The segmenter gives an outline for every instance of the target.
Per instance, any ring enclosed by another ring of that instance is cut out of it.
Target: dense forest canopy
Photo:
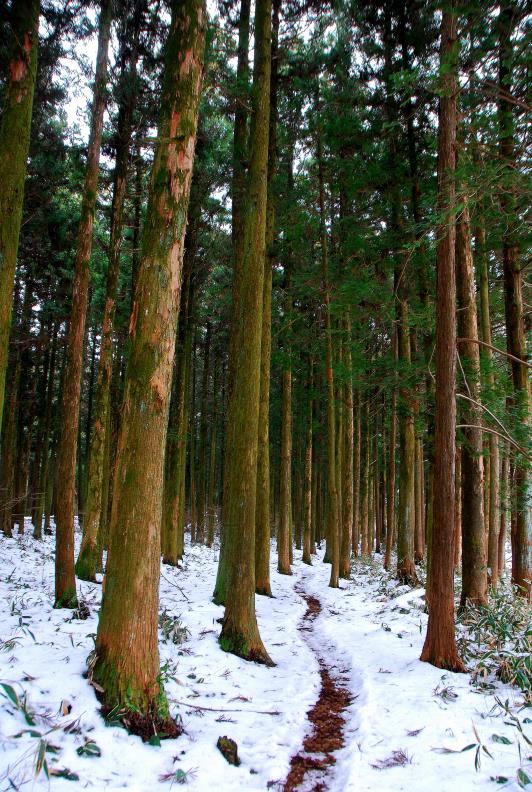
[[[426,585],[427,631],[421,659],[452,672],[465,670],[455,638],[455,578],[460,610],[488,608],[501,582],[511,581],[518,606],[530,600],[532,574],[529,211],[530,187],[530,14],[524,1],[476,2],[261,0],[11,0],[0,11],[0,524],[4,540],[31,530],[36,542],[55,536],[55,608],[77,608],[80,581],[105,580],[95,653],[88,670],[106,713],[129,708],[128,727],[133,733],[176,732],[161,683],[158,641],[160,564],[179,567],[188,546],[220,547],[213,601],[223,607],[220,649],[271,667],[276,652],[261,640],[254,595],[276,596],[270,551],[277,554],[277,574],[292,576],[295,556],[312,565],[323,543],[332,589],[350,578],[356,558],[375,558],[405,586]]]

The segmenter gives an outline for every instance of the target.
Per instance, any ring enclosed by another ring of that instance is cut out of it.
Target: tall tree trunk
[[[183,347],[183,360],[180,365],[183,372],[178,405],[178,442],[176,463],[177,467],[176,493],[177,501],[175,505],[177,520],[177,542],[176,551],[178,559],[184,556],[184,541],[186,517],[186,469],[187,435],[189,404],[189,388],[192,365],[192,351],[194,330],[193,320],[194,283],[192,279],[190,284],[187,304],[188,316]]]
[[[34,448],[29,485],[29,498],[28,509],[33,526],[33,538],[42,539],[42,520],[37,526],[33,521],[39,496],[39,483],[44,437],[43,433],[46,407],[47,391],[51,354],[51,338],[52,320],[48,319],[45,325],[41,318],[39,344],[41,351],[42,367],[37,363],[36,368],[40,369],[36,391],[37,395],[36,401],[37,425],[35,436]]]
[[[353,500],[353,516],[352,539],[352,552],[353,556],[357,557],[359,553],[360,531],[360,504],[361,482],[361,401],[360,391],[358,391],[356,397],[355,415],[354,424],[354,451],[353,474],[354,479]]]
[[[460,563],[462,552],[462,448],[457,443],[455,451],[455,489],[454,512],[454,565],[456,569]]]
[[[200,402],[200,415],[198,461],[199,474],[198,479],[198,530],[196,539],[200,543],[204,543],[206,534],[206,488],[208,467],[207,463],[208,401],[208,388],[210,369],[211,323],[207,320],[206,327],[206,332],[203,351],[203,366]]]
[[[499,477],[499,446],[497,437],[491,432],[488,437],[489,459],[489,479],[486,483],[489,495],[488,544],[488,567],[491,585],[496,588],[499,575],[498,554],[499,520],[500,507],[499,502],[499,492],[500,488]],[[475,249],[478,277],[480,284],[480,297],[482,340],[487,344],[492,345],[489,291],[489,283],[488,260],[486,246],[485,230],[483,218],[478,218],[475,228]],[[492,351],[490,347],[485,347],[480,354],[485,356],[488,371],[486,378],[488,388],[492,391],[495,386],[495,378],[492,363]]]
[[[232,194],[232,239],[233,273],[231,321],[233,325],[240,321],[240,300],[244,235],[246,180],[248,153],[249,49],[251,0],[241,0],[240,7],[236,86],[235,87],[236,101],[233,140],[233,170],[231,190]],[[226,541],[225,530],[227,522],[224,518],[225,499],[222,495],[220,538],[220,553],[213,599],[218,604],[225,604],[229,577],[230,551],[230,540]],[[233,387],[234,375],[232,367],[239,351],[230,346],[228,360],[229,393]],[[236,343],[231,332],[229,345]],[[225,459],[225,451],[222,458]]]
[[[402,368],[403,375],[399,389],[399,499],[397,521],[397,577],[402,583],[417,585],[414,555],[415,521],[415,480],[416,446],[412,389],[408,381],[411,365],[411,334],[409,318],[410,278],[408,271],[409,263],[405,256],[395,254],[394,279],[394,293],[396,301],[397,341],[397,356]],[[390,228],[394,234],[396,246],[402,244],[403,237],[402,198],[397,163],[397,143],[394,133],[390,136],[389,165],[392,182],[391,189]],[[391,14],[387,11],[384,21],[385,65],[387,81],[393,77],[391,26]],[[396,105],[387,84],[386,113],[390,123],[396,122],[398,113]]]
[[[196,353],[197,345],[197,327],[193,335],[190,380],[190,403],[191,407],[189,413],[189,489],[190,511],[190,525],[191,543],[195,543],[198,524],[197,497],[196,462],[196,391],[197,357]]]
[[[424,554],[424,514],[423,491],[423,446],[421,438],[416,438],[415,478],[415,528],[414,557],[416,562],[422,561]]]
[[[262,319],[265,254],[271,55],[271,0],[257,0],[255,14],[255,45],[249,166],[245,206],[243,254],[238,316],[233,312],[230,349],[235,356],[232,367],[233,378],[229,396],[222,518],[224,522],[224,539],[228,555],[226,604],[220,640],[221,647],[242,657],[271,665],[271,660],[263,645],[258,629],[255,610],[255,528]]]
[[[280,474],[279,507],[280,511],[279,518],[278,547],[278,572],[287,575],[291,575],[290,558],[290,529],[291,495],[292,440],[292,384],[291,367],[282,373],[282,406],[281,429]]]
[[[23,209],[24,189],[29,146],[34,92],[37,68],[39,12],[39,0],[18,0],[12,3],[9,16],[11,25],[11,38],[9,44],[8,74],[3,95],[3,105],[0,126],[0,426],[2,423],[6,375],[8,360],[14,282]]]
[[[124,397],[115,471],[106,582],[96,641],[97,659],[93,677],[104,689],[102,695],[106,707],[134,708],[152,719],[156,728],[157,720],[168,716],[167,704],[161,688],[157,630],[164,456],[181,279],[184,243],[202,77],[206,14],[204,0],[174,0],[166,51],[159,126],[141,248],[141,258],[130,325],[130,352],[126,372]]]
[[[391,562],[391,554],[395,539],[395,489],[396,467],[396,456],[395,452],[396,446],[397,424],[397,389],[394,387],[392,391],[390,410],[390,427],[388,449],[387,490],[387,529],[384,568],[389,569]],[[394,360],[397,360],[397,330],[394,326],[392,341]]]
[[[273,197],[269,195],[268,200],[266,240],[266,255],[263,292],[263,307],[261,349],[260,398],[259,417],[257,488],[256,517],[255,560],[256,593],[272,597],[270,578],[270,536],[271,532],[270,499],[270,464],[269,441],[269,403],[271,348],[271,313],[273,256],[271,250],[273,239],[273,222],[271,201]]]
[[[18,397],[21,368],[20,360],[18,353],[14,359],[11,380],[6,390],[7,399],[6,403],[7,407],[2,425],[1,441],[2,451],[0,470],[0,527],[5,536],[12,537],[12,515],[14,507],[15,469],[18,414]]]
[[[208,547],[213,547],[215,536],[216,514],[216,486],[218,427],[218,410],[217,406],[219,369],[218,360],[215,359],[213,365],[213,402],[211,414],[211,425],[210,434],[209,457],[208,484],[207,489],[207,538],[206,543]]]
[[[192,331],[191,313],[193,292],[192,277],[193,263],[196,253],[194,221],[189,219],[185,245],[183,272],[177,339],[176,360],[170,408],[170,414],[165,457],[165,472],[162,529],[162,549],[163,563],[176,566],[183,553],[183,527],[181,517],[186,461],[186,435],[187,419],[186,402],[189,389],[189,371]],[[189,208],[189,218],[192,213],[192,204]]]
[[[10,367],[9,365],[10,379],[8,392],[7,410],[4,415],[1,440],[2,450],[0,484],[0,500],[2,504],[2,530],[6,535],[11,536],[15,524],[19,522],[19,534],[24,532],[24,520],[20,531],[19,502],[21,494],[21,447],[23,443],[22,398],[24,386],[23,379],[27,377],[26,367],[27,359],[27,344],[32,316],[32,306],[34,299],[34,286],[33,279],[28,279],[24,292],[19,321],[12,327],[11,334]],[[16,303],[20,302],[16,294]]]
[[[442,12],[440,58],[440,81],[442,90],[439,108],[438,153],[438,210],[444,217],[437,234],[436,371],[435,457],[433,492],[433,520],[427,589],[429,612],[427,632],[420,660],[451,671],[465,671],[456,649],[454,618],[454,508],[455,483],[454,478],[456,417],[455,390],[456,364],[456,293],[455,270],[455,194],[457,74],[457,22],[456,11],[452,0],[450,8]]]
[[[526,364],[527,354],[525,331],[523,289],[523,266],[520,260],[517,232],[516,202],[513,181],[516,163],[512,92],[513,65],[513,52],[512,33],[516,23],[518,11],[517,7],[511,0],[501,5],[499,20],[500,39],[499,82],[499,106],[500,152],[503,181],[500,193],[503,221],[502,257],[503,263],[507,350],[514,357],[511,362],[515,409],[519,412],[524,425],[530,428],[531,404],[531,394],[529,374]],[[532,474],[529,463],[517,456],[515,468],[515,486],[516,498],[514,544],[515,555],[512,566],[512,581],[529,600],[532,590]]]
[[[106,291],[102,329],[102,337],[95,400],[94,423],[88,458],[87,492],[82,542],[75,570],[78,577],[84,580],[95,580],[95,575],[101,566],[102,548],[102,536],[98,537],[102,505],[104,465],[112,373],[112,340],[119,272],[124,203],[132,128],[132,120],[136,97],[136,66],[141,16],[141,3],[137,0],[132,26],[125,26],[124,35],[119,94],[121,101],[118,114],[116,160],[114,177]],[[130,35],[134,41],[131,47]],[[129,51],[129,58],[124,54]]]
[[[274,184],[277,167],[277,90],[279,67],[278,49],[279,45],[279,13],[281,0],[272,0],[272,54],[270,84],[270,111],[268,145],[268,175],[266,221],[266,258],[264,264],[264,280],[262,296],[262,324],[260,374],[259,443],[257,470],[257,499],[255,521],[255,587],[257,593],[272,597],[270,579],[270,535],[271,531],[270,500],[270,376],[271,354],[272,292],[273,269],[275,262],[274,247],[276,202]]]
[[[106,94],[108,51],[112,16],[112,0],[102,0],[99,23],[98,46],[89,145],[75,262],[72,306],[66,348],[66,361],[63,383],[60,416],[61,427],[57,455],[57,475],[61,485],[56,494],[56,518],[55,607],[73,607],[77,603],[74,568],[74,520],[75,472],[82,373],[83,353],[90,275],[89,263],[91,258],[93,224],[97,193],[100,152]]]
[[[333,370],[333,351],[330,300],[330,290],[328,270],[328,247],[325,212],[325,195],[321,136],[318,131],[317,142],[317,151],[319,186],[320,229],[321,255],[321,274],[325,308],[326,381],[327,393],[327,484],[328,504],[327,527],[327,548],[330,544],[330,554],[331,572],[329,586],[335,588],[339,588],[339,562],[340,558],[339,537],[339,523],[338,498],[336,478],[336,423],[335,394]]]
[[[461,400],[461,414],[464,424],[471,425],[463,429],[464,440],[461,457],[462,475],[462,505],[461,512],[462,534],[462,581],[461,606],[469,602],[475,605],[487,604],[487,567],[483,495],[484,473],[483,469],[482,412],[480,406],[480,363],[478,335],[475,279],[471,246],[469,215],[466,197],[462,196],[463,207],[457,219],[456,238],[456,268],[458,323],[458,332],[463,340],[458,343],[458,350],[465,379],[463,394],[469,398]]]
[[[240,7],[238,48],[237,53],[237,70],[235,92],[235,118],[233,136],[233,172],[231,188],[232,206],[233,282],[233,317],[237,316],[240,310],[240,294],[245,238],[245,229],[247,174],[249,151],[248,133],[249,129],[249,49],[251,0],[241,0]]]
[[[313,380],[313,360],[309,357],[308,372],[308,387],[310,395],[308,399],[306,422],[307,420],[305,446],[304,469],[303,498],[303,551],[302,562],[311,566],[312,540],[312,508],[313,486],[313,402],[312,398]]]
[[[399,504],[397,524],[397,577],[402,582],[413,586],[417,584],[414,555],[415,513],[415,470],[416,444],[413,409],[411,404],[412,394],[408,387],[400,387],[399,430],[399,448],[400,454],[399,477]],[[405,299],[398,296],[399,304],[398,346],[399,358],[407,368],[411,364],[410,342],[410,332],[408,318],[408,306]]]
[[[380,463],[379,444],[378,421],[378,415],[374,443],[374,458],[373,491],[374,504],[375,526],[375,553],[380,555],[381,551],[382,531],[383,525],[381,508],[380,485]]]
[[[342,522],[339,576],[347,580],[350,576],[353,515],[353,478],[354,474],[353,461],[354,428],[353,417],[353,389],[350,377],[352,368],[351,343],[351,328],[350,321],[345,319],[346,345],[344,352],[344,363],[345,369],[349,376],[343,387],[343,403],[344,411],[342,457],[342,488],[343,492],[342,505]]]
[[[506,565],[505,551],[506,549],[506,534],[507,504],[509,485],[509,457],[508,453],[503,453],[501,468],[500,505],[500,519],[498,541],[498,564],[499,576],[504,572]]]
[[[361,463],[361,483],[360,508],[361,557],[366,557],[370,555],[369,536],[369,490],[370,468],[370,436],[371,438],[370,426],[369,393],[368,392],[364,409],[363,431]]]
[[[50,437],[52,430],[52,418],[55,384],[55,378],[57,350],[58,322],[55,320],[52,333],[50,359],[46,388],[46,398],[42,426],[42,446],[39,459],[40,463],[38,483],[36,489],[32,517],[35,538],[40,538],[42,531],[49,471],[50,457]]]

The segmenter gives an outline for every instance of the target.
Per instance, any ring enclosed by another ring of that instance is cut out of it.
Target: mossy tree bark
[[[263,307],[262,322],[258,454],[255,552],[256,593],[272,597],[270,577],[270,537],[271,531],[270,492],[269,416],[270,394],[272,282],[275,259],[275,238],[276,204],[274,185],[277,168],[277,135],[278,37],[281,0],[272,0],[272,23],[270,97],[267,203],[266,230],[266,252],[263,288]]]
[[[482,411],[480,407],[480,357],[479,353],[475,279],[471,246],[469,212],[466,197],[462,196],[462,209],[457,219],[456,238],[456,264],[458,333],[463,340],[459,342],[458,348],[465,380],[462,393],[466,398],[461,400],[461,414],[464,424],[469,424],[463,430],[464,440],[461,453],[462,497],[461,513],[462,539],[462,579],[461,606],[469,602],[475,605],[485,605],[487,601],[487,566],[484,513],[484,478],[482,428]]]
[[[433,494],[433,518],[427,589],[429,612],[427,632],[420,660],[451,671],[465,671],[456,647],[454,617],[454,525],[456,409],[455,396],[456,366],[456,292],[455,269],[455,187],[457,92],[457,16],[453,0],[450,7],[442,12],[440,56],[440,77],[441,93],[439,107],[438,150],[438,208],[442,218],[437,235],[436,370],[435,442]]]
[[[96,642],[97,660],[93,677],[104,689],[102,696],[107,707],[135,707],[144,715],[167,716],[167,705],[160,685],[157,631],[164,458],[185,234],[203,68],[206,14],[204,0],[174,0],[166,50],[159,126],[141,246],[141,257],[130,324],[130,355],[127,364],[121,426],[119,433],[113,495],[106,583]]]
[[[137,81],[136,68],[141,18],[141,3],[137,0],[134,17],[123,27],[122,38],[121,68],[119,94],[120,100],[117,128],[116,160],[113,181],[113,191],[107,277],[98,376],[94,401],[94,421],[88,457],[87,489],[82,541],[75,569],[76,574],[80,579],[93,581],[97,572],[101,569],[103,545],[99,529],[102,506],[104,463],[106,443],[106,434],[109,423],[109,410],[113,355],[112,341],[120,262],[124,202],[130,150],[133,112],[137,93],[136,87]]]
[[[233,141],[232,209],[232,243],[233,265],[232,309],[232,324],[240,322],[240,300],[244,230],[244,214],[248,152],[249,50],[251,0],[241,0],[240,6],[236,85],[235,90],[235,115]],[[224,518],[225,499],[222,495],[220,538],[220,554],[213,598],[216,603],[225,604],[229,576],[230,542],[226,541],[225,530],[227,522]],[[233,365],[237,351],[230,347],[228,367],[229,393],[233,385],[234,379]],[[232,333],[229,344],[233,343]]]
[[[11,38],[9,44],[8,74],[4,90],[2,114],[0,124],[0,426],[3,418],[4,395],[8,358],[14,284],[23,207],[24,191],[37,66],[39,13],[40,0],[18,0],[12,3],[9,16],[11,25]]]
[[[83,354],[90,274],[89,264],[91,255],[93,222],[96,203],[103,119],[106,100],[107,66],[112,14],[112,0],[102,0],[99,21],[98,45],[89,144],[75,261],[72,304],[66,347],[66,358],[60,409],[60,430],[56,465],[57,479],[61,484],[56,493],[56,548],[55,571],[55,607],[74,607],[76,602],[74,559],[74,515],[76,462]]]
[[[229,390],[228,419],[224,474],[223,538],[226,544],[227,562],[226,607],[219,641],[222,648],[244,658],[271,665],[271,660],[260,639],[255,610],[255,531],[262,320],[266,224],[271,62],[271,0],[257,0],[255,14],[255,45],[249,165],[245,205],[243,254],[238,313],[233,312],[230,349],[235,358],[230,369],[234,378]]]

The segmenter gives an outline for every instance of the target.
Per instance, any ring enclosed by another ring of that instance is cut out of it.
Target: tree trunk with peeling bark
[[[156,725],[168,718],[168,709],[160,681],[158,642],[158,606],[164,457],[182,271],[183,253],[203,69],[206,17],[204,0],[174,0],[165,57],[159,128],[149,189],[148,204],[142,238],[140,263],[130,323],[130,352],[127,367],[114,482],[106,582],[96,641],[97,658],[93,673],[94,678],[103,689],[102,697],[106,707],[134,708]]]

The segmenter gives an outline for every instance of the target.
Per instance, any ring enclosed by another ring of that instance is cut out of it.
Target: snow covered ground
[[[462,792],[496,788],[496,779],[508,789],[519,789],[517,773],[519,767],[530,775],[530,746],[495,701],[494,694],[511,705],[530,739],[530,722],[519,708],[523,693],[499,682],[491,693],[480,693],[468,675],[447,674],[419,661],[426,625],[421,590],[399,588],[367,563],[356,563],[352,581],[343,581],[341,590],[328,589],[329,568],[318,557],[311,568],[302,565],[297,551],[292,578],[275,573],[276,557],[272,553],[272,587],[275,599],[257,598],[258,621],[263,640],[277,666],[271,670],[222,653],[216,641],[223,609],[211,603],[218,551],[189,545],[182,569],[162,567],[161,610],[166,615],[160,645],[163,676],[173,715],[181,717],[185,732],[179,739],[149,746],[119,728],[104,725],[94,693],[83,675],[96,631],[100,585],[79,582],[78,593],[91,612],[87,619],[76,618],[71,611],[52,609],[54,564],[52,536],[36,543],[29,532],[11,539],[0,538],[0,684],[0,751],[0,791],[11,789],[125,789],[142,792],[182,782],[193,792],[282,789],[292,756],[297,753],[309,728],[305,714],[318,696],[320,680],[313,646],[326,653],[332,670],[347,679],[355,698],[347,711],[346,742],[326,783],[329,790]],[[320,599],[323,609],[306,641],[296,628],[307,607],[295,587]],[[236,740],[242,765],[231,767],[215,746],[220,735]],[[184,643],[172,643],[173,616],[188,630]],[[41,767],[44,757],[48,761],[49,781]],[[474,768],[478,748],[480,768]],[[72,780],[56,774],[68,771]]]

